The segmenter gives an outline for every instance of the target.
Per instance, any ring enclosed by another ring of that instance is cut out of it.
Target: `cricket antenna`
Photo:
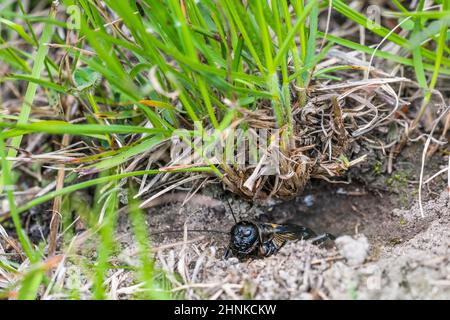
[[[211,233],[215,233],[228,234],[228,232],[224,231],[217,230],[213,230],[195,229],[187,229],[188,232],[200,232]],[[159,235],[169,233],[182,233],[186,230],[166,230],[164,231],[150,232],[151,237],[152,236],[155,235]]]
[[[229,201],[229,199],[226,199],[228,206],[235,222],[236,223],[238,223],[238,221],[235,216],[234,212]]]

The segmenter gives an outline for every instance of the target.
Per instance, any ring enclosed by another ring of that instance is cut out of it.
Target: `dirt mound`
[[[325,191],[318,193],[314,191],[294,201],[299,211],[310,205],[313,193],[316,201],[322,197],[333,198],[340,213],[339,205],[345,203],[351,207],[353,201],[370,208],[369,198],[380,203],[373,212],[366,211],[367,219],[359,215],[357,220],[348,215],[349,221],[340,221],[332,212],[327,212],[333,222],[327,225],[327,219],[320,224],[318,232],[327,231],[336,232],[341,238],[366,239],[371,246],[364,262],[350,263],[345,258],[345,252],[332,245],[327,247],[317,247],[306,241],[287,244],[278,254],[265,259],[241,262],[236,259],[223,260],[222,256],[228,240],[227,234],[209,234],[189,232],[183,240],[183,232],[158,235],[153,236],[158,265],[169,273],[180,275],[171,279],[174,291],[182,293],[184,298],[197,299],[207,298],[220,299],[387,299],[450,298],[450,207],[448,193],[443,191],[440,196],[424,203],[426,218],[421,218],[417,203],[409,209],[392,209],[391,201],[378,202],[380,195],[368,192],[355,201],[355,187],[334,189],[334,195]],[[149,210],[148,221],[150,229],[154,231],[182,229],[185,223],[188,229],[208,229],[227,231],[234,223],[232,217],[224,210],[185,205],[181,210],[179,205],[174,203]],[[251,208],[249,204],[234,200],[231,205],[241,219],[252,217],[262,220],[273,219],[298,222],[298,212],[285,213],[287,207],[293,208],[293,204],[284,203],[267,210],[261,207]],[[121,226],[121,239],[124,250],[121,257],[128,262],[127,253],[132,251],[127,245],[133,243],[123,219]],[[398,232],[377,234],[381,227]],[[311,222],[321,218],[302,217],[304,222]],[[372,218],[376,213],[378,217],[375,224]],[[359,223],[359,228],[355,227],[352,223]],[[321,203],[323,209],[327,204]]]
[[[437,199],[429,201],[423,206],[427,215],[425,219],[421,218],[419,209],[417,204],[408,210],[394,210],[395,214],[405,219],[407,224],[419,224],[430,221],[426,228],[409,240],[397,245],[387,245],[380,248],[379,258],[358,267],[351,267],[343,262],[337,262],[328,270],[324,274],[324,284],[332,298],[339,299],[357,298],[362,299],[450,299],[450,205],[448,193],[443,191]]]

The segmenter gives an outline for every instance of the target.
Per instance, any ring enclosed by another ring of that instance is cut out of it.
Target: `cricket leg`
[[[328,240],[335,240],[336,238],[332,234],[328,233],[325,233],[310,239],[314,245],[319,245],[323,243]]]

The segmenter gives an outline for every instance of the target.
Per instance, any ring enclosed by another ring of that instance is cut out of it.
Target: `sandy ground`
[[[337,299],[353,298],[364,299],[450,299],[450,208],[448,192],[442,192],[438,198],[427,202],[424,207],[426,218],[421,218],[419,208],[417,204],[408,210],[393,210],[393,217],[399,217],[403,228],[418,228],[422,230],[410,239],[396,245],[392,244],[378,246],[378,253],[369,258],[365,264],[350,266],[345,260],[334,263],[324,274],[324,287],[328,290],[330,298]]]
[[[228,235],[192,232],[177,232],[153,236],[158,265],[165,270],[180,275],[172,278],[172,284],[182,298],[195,299],[373,299],[450,299],[450,209],[449,196],[446,191],[424,203],[425,217],[421,217],[417,202],[407,209],[392,209],[391,196],[378,192],[366,191],[353,185],[341,187],[325,187],[321,184],[306,191],[304,195],[291,201],[264,207],[259,206],[253,207],[224,193],[217,187],[207,188],[202,192],[204,196],[221,200],[225,197],[231,198],[233,209],[241,219],[247,219],[302,223],[320,232],[328,231],[334,233],[339,239],[325,247],[317,247],[306,241],[289,243],[277,254],[268,258],[243,262],[236,259],[223,260],[222,256],[228,241]],[[222,207],[201,207],[195,200],[181,208],[180,203],[171,203],[148,210],[148,226],[153,232],[167,230],[190,229],[229,230],[233,224],[232,215]],[[130,264],[129,253],[135,250],[126,218],[122,218],[120,233],[123,250],[119,257]]]

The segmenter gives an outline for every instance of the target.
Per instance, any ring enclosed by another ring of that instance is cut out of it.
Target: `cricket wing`
[[[289,224],[282,224],[278,225],[273,225],[274,240],[281,242],[285,242],[289,240],[291,241],[296,240],[309,239],[316,236],[315,232],[308,228],[299,225]]]

